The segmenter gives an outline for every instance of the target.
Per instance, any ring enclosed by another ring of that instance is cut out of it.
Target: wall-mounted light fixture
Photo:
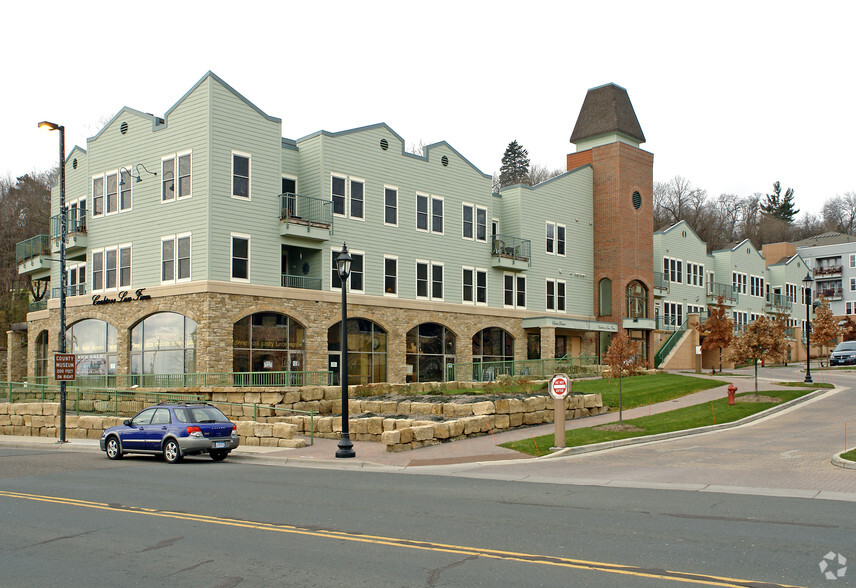
[[[146,169],[145,164],[139,163],[134,166],[137,173],[134,175],[131,170],[126,167],[120,168],[120,180],[119,184],[120,186],[125,184],[124,180],[121,176],[121,173],[123,170],[127,172],[130,177],[134,178],[137,183],[141,182],[141,176],[140,167],[142,167],[145,172],[152,175],[157,176],[157,172],[152,172]]]

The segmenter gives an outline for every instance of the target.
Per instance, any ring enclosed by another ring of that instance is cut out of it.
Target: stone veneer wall
[[[269,311],[287,314],[305,326],[305,371],[328,370],[328,329],[340,321],[341,309],[338,292],[302,291],[295,293],[293,289],[237,286],[230,286],[241,293],[207,291],[187,292],[155,288],[147,289],[150,299],[93,306],[87,297],[72,297],[67,308],[67,326],[88,318],[104,320],[118,329],[117,374],[130,374],[130,329],[141,320],[157,312],[177,312],[197,322],[196,372],[232,372],[232,353],[233,323],[250,314]],[[347,313],[350,318],[364,318],[375,322],[387,332],[387,382],[405,383],[406,333],[415,326],[428,322],[443,324],[456,334],[457,363],[472,363],[472,336],[484,328],[499,327],[509,332],[515,339],[515,360],[527,359],[527,335],[522,326],[522,318],[539,313],[453,304],[351,295]],[[59,332],[59,313],[53,309],[28,314],[28,331],[27,374],[35,373],[35,339],[46,328],[52,335]],[[580,337],[583,344],[582,353],[596,354],[596,339],[590,332],[568,332]],[[243,291],[266,291],[279,294],[269,296],[244,294]],[[542,345],[545,359],[553,356],[553,348]],[[48,365],[48,373],[53,373],[52,353]],[[51,337],[50,349],[55,349],[55,337]]]

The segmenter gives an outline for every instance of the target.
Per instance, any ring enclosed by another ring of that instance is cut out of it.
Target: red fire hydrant
[[[735,405],[735,396],[737,388],[733,383],[728,386],[727,390],[728,396],[728,405]]]

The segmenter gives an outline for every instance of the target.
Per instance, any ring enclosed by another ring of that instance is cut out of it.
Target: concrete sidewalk
[[[504,443],[554,433],[555,425],[550,423],[425,447],[410,451],[394,453],[388,452],[383,444],[370,442],[354,442],[356,457],[351,459],[335,459],[338,440],[315,438],[313,444],[299,449],[241,446],[230,455],[229,460],[274,462],[285,464],[331,467],[364,468],[399,468],[513,460],[526,460],[537,459],[500,446]],[[691,394],[671,401],[622,411],[625,419],[632,419],[704,403],[727,397],[726,385]],[[71,440],[61,445],[53,438],[0,436],[0,445],[16,447],[53,447],[59,450],[100,450],[98,440]],[[596,426],[618,421],[617,410],[606,414],[567,421],[566,430]],[[754,390],[754,380],[743,376],[728,379],[738,387],[738,394]],[[759,378],[759,385],[766,390],[783,389],[774,385],[769,378]],[[627,440],[627,445],[651,442],[650,438]],[[724,379],[717,376],[697,375],[707,379]],[[673,436],[685,436],[687,432],[676,432]]]

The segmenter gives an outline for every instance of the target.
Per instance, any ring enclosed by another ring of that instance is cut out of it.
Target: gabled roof
[[[626,89],[613,83],[611,83],[588,90],[570,139],[570,143],[576,143],[582,140],[604,134],[617,132],[628,136],[642,143],[646,141]]]
[[[189,96],[201,85],[209,78],[213,79],[223,87],[234,95],[261,116],[272,122],[278,123],[282,122],[280,118],[270,116],[263,111],[224,81],[218,76],[209,70],[206,74],[171,107],[165,112],[164,119],[168,120],[170,114]]]
[[[299,145],[302,142],[317,136],[338,137],[350,134],[374,130],[380,128],[384,129],[393,135],[401,142],[402,148],[401,152],[403,156],[409,157],[425,161],[429,161],[431,149],[443,146],[447,148],[455,155],[477,172],[486,178],[491,178],[492,176],[483,172],[453,147],[445,141],[441,141],[428,145],[423,148],[425,154],[421,155],[407,152],[404,147],[406,141],[386,123],[381,122],[351,129],[335,132],[320,130],[300,138],[295,142]]]

